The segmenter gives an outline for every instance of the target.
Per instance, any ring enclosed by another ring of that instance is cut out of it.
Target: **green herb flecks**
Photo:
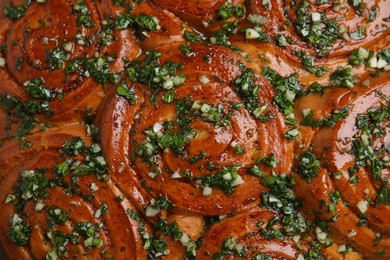
[[[26,11],[31,4],[33,2],[30,0],[26,0],[23,5],[17,6],[14,5],[10,2],[9,2],[4,6],[3,11],[4,16],[5,16],[13,20],[16,20],[24,16]]]
[[[219,253],[215,253],[212,258],[214,260],[218,259],[216,260],[224,259],[224,256],[229,255],[231,255],[244,258],[248,256],[244,245],[236,242],[235,238],[231,236],[226,239],[225,240],[220,252]]]
[[[144,62],[137,60],[130,62],[126,63],[126,69],[127,75],[131,81],[136,82],[140,82],[147,85],[150,89],[164,89],[168,90],[181,85],[185,83],[186,77],[184,74],[179,74],[178,71],[183,69],[183,65],[179,63],[171,62],[167,62],[162,65],[160,65],[158,60],[161,55],[161,53],[156,50],[152,50],[147,53]]]
[[[297,20],[296,23],[296,29],[301,36],[309,43],[316,48],[317,55],[323,56],[327,53],[332,50],[333,45],[338,38],[339,40],[339,34],[338,25],[335,21],[331,19],[327,19],[325,13],[315,13],[315,14],[308,12],[308,8],[310,3],[304,0],[298,6],[296,13]],[[313,17],[317,17],[317,15],[319,19],[313,19]]]
[[[131,27],[135,27],[152,32],[156,31],[161,29],[160,23],[158,19],[154,16],[146,15],[145,13],[141,13],[137,15],[132,15],[124,14],[120,13],[115,19],[116,29],[125,29]]]
[[[366,113],[357,114],[356,125],[358,129],[357,133],[353,136],[352,145],[352,152],[355,156],[356,167],[370,167],[374,180],[380,180],[382,171],[386,167],[390,167],[389,152],[389,147],[385,144],[378,146],[374,146],[374,142],[376,138],[380,138],[386,135],[389,127],[390,115],[390,110],[388,105],[381,104],[380,106],[375,106],[368,109]],[[383,190],[383,194],[386,194],[386,190]]]
[[[241,5],[234,5],[230,2],[232,1],[227,1],[217,10],[216,19],[219,20],[226,20],[232,16],[235,15],[238,17],[243,17],[245,14],[245,10],[243,6]]]
[[[236,92],[240,95],[247,110],[256,118],[264,122],[269,120],[272,116],[263,114],[267,108],[267,104],[260,105],[260,99],[258,95],[259,91],[261,87],[256,81],[258,75],[252,70],[248,68],[245,68],[240,76],[239,76],[231,82],[236,88]]]
[[[269,188],[269,191],[262,193],[262,204],[266,207],[275,210],[284,214],[283,218],[278,218],[271,222],[267,226],[267,230],[263,230],[262,235],[266,237],[275,237],[282,239],[287,235],[291,236],[299,234],[307,234],[310,229],[310,224],[298,210],[302,203],[294,194],[293,189],[295,183],[294,178],[283,175],[278,176],[274,174],[262,180],[262,184]],[[276,229],[271,227],[279,221],[282,225],[280,229]]]
[[[349,114],[348,107],[346,107],[333,111],[333,113],[327,117],[319,120],[313,120],[314,112],[311,110],[307,116],[305,116],[301,123],[301,125],[316,127],[330,127],[330,128],[334,127],[335,123],[341,120],[346,118]]]
[[[134,92],[133,90],[129,89],[125,81],[122,81],[118,88],[117,89],[116,93],[120,96],[124,97],[129,100],[129,103],[133,105],[135,104],[138,97]]]
[[[95,26],[94,25],[90,16],[90,11],[84,1],[80,0],[73,5],[73,10],[77,17],[76,21],[78,26],[91,27]]]
[[[24,84],[28,93],[29,93],[29,96],[36,99],[43,99],[48,100],[52,98],[53,98],[53,96],[52,91],[44,86],[44,82],[43,78],[36,78],[25,82]]]
[[[64,67],[65,61],[69,58],[70,54],[66,52],[62,49],[60,48],[55,48],[57,49],[49,50],[47,53],[46,58],[46,62],[51,70],[59,69],[63,69]]]
[[[48,101],[36,101],[30,100],[24,101],[15,96],[11,95],[0,95],[0,106],[4,108],[7,114],[8,123],[5,127],[7,136],[12,136],[11,129],[12,124],[18,124],[16,135],[21,142],[23,147],[28,147],[29,143],[24,141],[23,137],[31,133],[32,130],[41,122],[38,118],[38,114],[44,113],[46,117],[54,116]],[[34,96],[35,94],[40,95],[38,90],[34,88],[31,88],[31,92]],[[45,127],[49,127],[49,125],[45,125]]]
[[[315,58],[311,56],[307,53],[303,51],[296,51],[296,54],[302,63],[302,65],[306,70],[312,74],[317,75],[315,76],[320,77],[324,75],[324,73],[327,69],[327,67],[325,66],[315,66],[314,64]]]
[[[169,224],[167,220],[159,218],[155,225],[155,230],[157,230],[161,232],[166,235],[171,236],[175,241],[179,240],[182,244],[183,246],[187,248],[187,251],[189,255],[194,256],[196,255],[195,251],[196,247],[196,244],[194,240],[193,240],[179,228],[177,222],[170,223]]]
[[[8,238],[17,245],[20,246],[25,246],[27,243],[30,237],[33,227],[30,226],[28,222],[21,219],[18,214],[15,214],[11,216],[11,228],[9,232],[7,234]]]
[[[298,171],[301,177],[307,181],[307,182],[311,182],[318,174],[318,172],[321,166],[319,162],[314,154],[308,151],[306,151],[306,152],[300,155],[299,155],[298,159],[299,163]]]
[[[104,84],[109,83],[117,83],[119,79],[119,75],[114,73],[110,73],[111,67],[110,69],[109,62],[113,59],[110,57],[99,57],[93,58],[88,60],[86,59],[77,58],[70,60],[66,63],[65,69],[65,73],[68,74],[80,73],[82,75],[87,77],[92,76],[93,79],[98,83]]]
[[[330,82],[330,87],[336,87],[353,88],[355,83],[354,72],[353,74],[352,67],[349,65],[345,67],[338,67],[330,76],[331,84]]]
[[[204,121],[213,123],[215,124],[215,128],[217,128],[230,125],[230,115],[224,112],[224,108],[221,103],[216,106],[198,101],[194,101],[193,106],[192,104],[191,110],[194,114],[195,116],[200,115],[203,119]]]
[[[169,253],[168,247],[168,243],[164,240],[156,237],[151,234],[148,233],[145,226],[145,222],[142,219],[140,214],[130,209],[126,209],[126,214],[128,215],[134,220],[138,222],[138,231],[140,235],[144,241],[144,248],[149,251],[148,252],[147,257],[149,259],[154,259],[158,257],[168,255]]]
[[[283,77],[266,65],[263,71],[265,78],[269,80],[278,94],[274,98],[275,103],[279,106],[279,108],[283,114],[288,115],[294,112],[294,103],[296,98],[303,94],[302,89],[298,80],[297,81],[298,74],[293,74],[288,77]]]
[[[203,188],[204,189],[209,187],[221,189],[229,195],[232,195],[235,190],[235,187],[239,185],[244,183],[243,179],[241,177],[238,173],[240,166],[234,165],[230,165],[232,166],[226,166],[221,170],[219,172],[201,177],[197,177],[197,179],[201,180],[200,184]]]

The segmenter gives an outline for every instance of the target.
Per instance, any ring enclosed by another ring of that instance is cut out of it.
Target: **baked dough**
[[[36,0],[0,0],[0,239],[5,254],[1,259],[235,259],[377,259],[390,257],[390,187],[388,181],[390,170],[390,10],[387,0],[316,1],[244,0],[185,0]]]

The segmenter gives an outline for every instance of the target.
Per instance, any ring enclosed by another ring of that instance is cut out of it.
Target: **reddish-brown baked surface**
[[[230,0],[226,1],[160,0],[56,0],[0,0],[0,243],[0,258],[17,259],[278,259],[385,259],[390,257],[390,66],[390,2],[383,0],[319,1]]]

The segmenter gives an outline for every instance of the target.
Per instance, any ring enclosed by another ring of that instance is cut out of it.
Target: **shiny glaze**
[[[227,217],[220,222],[212,226],[205,235],[204,242],[199,250],[199,259],[207,259],[214,254],[219,252],[223,244],[224,239],[234,234],[236,241],[252,248],[248,253],[248,258],[254,257],[258,253],[263,253],[271,256],[275,259],[294,259],[298,252],[298,250],[294,242],[289,239],[276,241],[274,240],[268,241],[256,232],[264,228],[273,217],[277,216],[276,212],[259,209],[250,209],[248,211],[233,217]],[[264,224],[260,226],[258,225],[259,221],[264,221]],[[232,257],[227,259],[233,259]]]
[[[94,194],[96,198],[88,203],[80,197],[74,195],[70,196],[62,189],[58,187],[49,191],[50,197],[45,202],[46,206],[58,207],[69,212],[67,221],[64,226],[56,225],[57,230],[67,233],[72,232],[73,226],[76,222],[82,222],[99,223],[94,216],[96,210],[104,201],[108,205],[110,213],[103,216],[103,221],[105,228],[100,230],[100,236],[103,240],[103,247],[107,249],[107,255],[114,256],[119,259],[144,259],[142,239],[137,230],[139,223],[124,213],[126,209],[135,209],[127,199],[120,203],[116,202],[115,198],[122,194],[111,181],[104,183],[98,183],[94,175],[80,177],[80,189],[82,193],[89,194],[91,183],[96,182],[99,188]],[[54,128],[42,134],[31,135],[28,139],[35,145],[30,149],[20,151],[18,141],[12,140],[5,142],[1,151],[2,183],[2,191],[0,195],[0,200],[5,201],[7,194],[12,193],[13,186],[19,176],[18,170],[23,169],[48,168],[49,176],[54,174],[54,167],[56,162],[61,161],[58,150],[66,140],[70,140],[74,137],[82,137],[88,145],[91,141],[85,134],[85,128],[79,125]],[[34,203],[31,201],[24,206],[28,221],[33,227],[32,236],[28,247],[18,247],[7,238],[8,228],[8,221],[2,222],[0,226],[1,232],[1,240],[9,256],[15,259],[27,259],[44,258],[51,248],[50,242],[45,234],[50,230],[47,223],[47,214],[43,212],[36,212]],[[101,250],[86,249],[83,245],[83,241],[79,241],[79,245],[69,244],[69,256],[79,259],[86,259],[85,253],[88,253],[89,257],[98,257]],[[2,205],[0,214],[3,219],[7,220],[14,209],[12,204]]]
[[[111,97],[107,103],[101,125],[103,146],[110,156],[110,165],[115,173],[121,163],[125,163],[125,174],[119,173],[112,176],[119,184],[125,192],[132,195],[135,184],[141,180],[145,180],[147,186],[153,187],[152,193],[156,195],[163,193],[167,195],[176,206],[176,210],[183,210],[206,215],[217,215],[226,214],[247,207],[244,202],[249,198],[255,198],[254,203],[258,202],[258,198],[262,189],[256,178],[241,171],[242,176],[246,184],[240,185],[232,196],[228,196],[215,188],[213,196],[203,197],[200,189],[195,187],[194,183],[173,179],[168,175],[163,174],[155,179],[149,177],[150,168],[145,167],[145,163],[139,157],[135,162],[135,167],[126,167],[129,163],[129,154],[135,150],[130,138],[137,143],[142,143],[145,139],[144,131],[158,121],[162,123],[174,118],[176,113],[175,104],[167,104],[159,98],[155,106],[149,103],[147,98],[138,101],[136,105],[127,105],[123,98]],[[204,165],[206,161],[217,163],[222,166],[236,164],[248,167],[259,157],[266,156],[273,152],[281,162],[275,170],[286,172],[290,169],[292,144],[284,140],[280,134],[284,128],[282,121],[273,107],[269,106],[276,119],[270,121],[266,124],[253,120],[245,109],[239,109],[231,119],[231,125],[215,129],[212,124],[196,119],[190,125],[198,134],[188,145],[188,156],[179,158],[170,151],[162,154],[163,162],[157,167],[167,167],[172,171],[179,171],[189,170],[196,176],[210,174],[205,171],[199,171],[198,167]],[[238,61],[244,62],[240,57],[224,48],[209,48],[200,44],[192,46],[197,56],[191,58],[187,58],[180,54],[172,51],[160,61],[163,65],[164,61],[180,61],[184,67],[183,72],[188,80],[176,92],[176,98],[181,99],[190,95],[193,100],[197,100],[215,105],[221,104],[227,108],[230,102],[241,102],[229,85],[232,80],[239,75]],[[233,140],[239,140],[246,152],[242,155],[235,155],[230,145]],[[258,81],[263,86],[259,93],[263,99],[269,99],[271,93],[266,82]],[[198,155],[201,150],[207,154],[204,159],[194,164],[190,164],[186,159]],[[208,53],[213,53],[211,65],[202,61],[203,56]],[[209,84],[201,84],[198,79],[202,75],[211,79]],[[157,49],[162,53],[166,53],[172,46],[163,46]],[[129,134],[130,128],[136,131],[134,135]],[[145,199],[140,200],[137,196],[139,202],[145,203]],[[136,85],[137,93],[142,94]],[[111,109],[112,102],[116,103]],[[147,92],[146,97],[151,94]]]
[[[99,249],[86,249],[82,242],[78,245],[68,244],[69,256],[78,259],[99,258],[102,248],[107,249],[106,257],[112,256],[116,259],[145,259],[147,254],[139,231],[139,223],[124,213],[127,208],[140,213],[149,233],[169,242],[170,254],[161,258],[172,259],[183,259],[186,251],[181,242],[152,229],[159,217],[175,223],[194,240],[204,237],[203,243],[196,253],[196,259],[207,259],[220,251],[226,237],[233,236],[238,242],[256,249],[248,252],[250,257],[263,252],[277,259],[295,259],[299,254],[307,251],[316,235],[313,231],[309,237],[301,240],[303,251],[299,250],[292,238],[267,240],[258,233],[265,225],[258,227],[259,220],[267,222],[279,213],[261,206],[261,194],[268,190],[259,179],[247,173],[246,169],[252,166],[257,158],[273,153],[280,162],[276,168],[260,165],[268,177],[272,171],[294,176],[296,182],[294,192],[304,203],[299,209],[313,223],[317,217],[325,220],[333,217],[320,202],[329,200],[329,193],[340,190],[342,200],[336,205],[336,212],[340,215],[337,221],[329,224],[334,245],[321,250],[330,259],[378,259],[377,248],[386,248],[383,258],[390,258],[390,214],[389,205],[369,206],[367,212],[368,226],[358,226],[359,210],[355,205],[367,195],[374,199],[381,183],[373,180],[369,169],[363,166],[358,173],[359,183],[351,186],[346,168],[354,164],[355,157],[347,152],[351,144],[342,140],[351,139],[356,132],[355,121],[358,114],[383,101],[375,94],[379,89],[386,97],[390,97],[390,72],[382,72],[374,79],[363,66],[353,67],[356,80],[354,89],[334,88],[325,90],[324,95],[313,94],[299,98],[295,105],[295,117],[299,123],[303,119],[302,110],[312,108],[315,120],[324,118],[336,110],[351,104],[349,117],[335,124],[335,128],[298,126],[300,134],[295,143],[282,137],[289,127],[273,101],[275,89],[260,75],[265,66],[269,66],[284,77],[296,72],[304,88],[308,88],[313,81],[328,85],[330,74],[338,67],[347,65],[350,52],[361,47],[376,51],[390,47],[389,27],[390,15],[387,0],[364,1],[368,7],[379,6],[376,20],[369,23],[347,4],[338,10],[333,2],[308,9],[317,12],[326,12],[327,18],[335,19],[346,10],[346,16],[336,20],[354,31],[358,25],[367,25],[367,37],[361,40],[336,41],[332,49],[325,57],[317,59],[315,65],[327,65],[328,69],[322,78],[316,77],[305,70],[295,55],[297,48],[315,55],[315,48],[305,41],[295,30],[296,16],[294,2],[271,0],[272,10],[265,10],[261,1],[253,1],[245,8],[246,14],[260,14],[267,19],[262,29],[271,37],[271,44],[246,39],[240,29],[253,26],[246,19],[233,16],[226,20],[215,21],[206,27],[203,23],[213,17],[225,1],[150,0],[133,6],[133,14],[145,13],[159,18],[162,30],[152,32],[144,40],[138,39],[136,29],[114,30],[115,41],[109,46],[99,45],[96,40],[90,46],[74,45],[67,60],[113,52],[116,56],[110,64],[112,73],[123,71],[124,57],[143,60],[146,52],[157,48],[162,54],[158,64],[171,61],[183,63],[186,81],[182,86],[175,88],[176,98],[190,97],[195,100],[227,108],[231,102],[242,102],[231,82],[241,73],[240,63],[260,74],[256,81],[261,87],[259,94],[261,101],[268,104],[267,110],[276,118],[265,123],[256,120],[242,107],[231,117],[229,126],[218,128],[198,117],[189,124],[197,136],[185,146],[186,156],[177,156],[171,151],[158,151],[162,159],[158,164],[159,169],[167,168],[172,171],[190,170],[198,178],[214,172],[198,168],[208,162],[223,166],[237,164],[243,167],[237,172],[246,183],[237,186],[231,197],[215,187],[211,196],[204,196],[195,181],[173,180],[166,171],[153,180],[148,174],[150,170],[141,159],[131,160],[131,155],[136,149],[135,143],[142,143],[146,138],[144,131],[155,123],[176,119],[175,103],[167,104],[161,100],[163,92],[158,95],[156,106],[148,102],[153,92],[143,84],[131,82],[122,72],[121,77],[138,97],[135,104],[116,94],[117,84],[101,85],[77,72],[64,81],[66,74],[62,69],[50,70],[45,64],[46,52],[59,46],[54,39],[43,44],[45,38],[60,38],[70,41],[80,29],[85,36],[96,35],[104,26],[105,14],[115,16],[126,10],[110,1],[85,1],[95,24],[93,28],[77,28],[72,9],[75,0],[58,0],[40,4],[33,2],[22,19],[13,21],[0,14],[0,44],[8,44],[5,69],[0,68],[0,94],[12,94],[24,100],[29,98],[23,85],[25,81],[41,77],[45,80],[45,86],[53,90],[60,88],[66,94],[63,102],[56,99],[49,101],[55,116],[48,119],[40,114],[39,119],[55,127],[45,131],[35,130],[26,139],[32,142],[33,147],[21,149],[16,138],[17,125],[11,125],[11,137],[1,128],[0,139],[5,141],[0,148],[0,202],[4,201],[17,182],[20,170],[47,167],[49,177],[54,175],[54,167],[62,158],[58,151],[64,142],[80,136],[88,145],[92,139],[85,134],[81,110],[89,108],[98,115],[94,123],[100,127],[100,139],[111,173],[109,182],[99,182],[94,175],[80,177],[80,191],[89,194],[92,181],[99,185],[94,201],[88,202],[77,196],[69,196],[60,188],[51,189],[45,204],[60,207],[70,213],[66,225],[55,227],[68,234],[76,222],[84,221],[104,223],[104,229],[99,231],[104,245]],[[6,235],[10,228],[8,220],[14,209],[12,204],[0,204],[0,241],[11,259],[43,259],[53,246],[47,238],[47,213],[34,211],[34,203],[30,201],[26,206],[27,220],[34,228],[28,246],[19,247],[12,243]],[[180,52],[181,43],[188,43],[183,36],[185,30],[209,36],[222,29],[223,23],[239,21],[238,33],[227,37],[232,44],[245,52],[247,59],[225,47],[203,43],[190,44],[196,55],[188,58]],[[297,155],[312,148],[318,159],[327,161],[312,182],[304,181],[296,171]],[[147,217],[145,211],[151,200],[160,194],[166,194],[175,207],[161,212],[155,217]],[[282,32],[286,37],[290,37],[295,43],[284,47],[277,46],[274,34],[287,21],[293,23]],[[106,202],[110,212],[98,220],[93,216],[101,202]],[[235,154],[231,146],[234,140],[239,140],[245,150],[244,154]],[[203,150],[207,157],[194,164],[188,162],[188,158],[198,155]],[[349,244],[353,251],[344,255],[337,252],[337,246]],[[4,109],[0,106],[0,127],[5,126],[8,119]],[[390,134],[377,140],[377,145],[390,143]],[[206,227],[207,218],[219,216],[221,220]],[[383,238],[376,247],[371,246],[379,231]],[[24,59],[22,70],[15,69],[19,57]],[[202,85],[199,76],[207,76],[211,82]],[[339,180],[330,174],[338,171],[344,172]],[[119,203],[114,199],[121,194],[126,199]],[[381,172],[385,178],[390,173],[388,167]],[[29,36],[24,33],[25,26],[32,28]],[[210,64],[203,61],[206,54],[211,56]],[[366,87],[362,82],[368,79],[371,83]],[[348,236],[351,230],[357,231],[355,236]],[[232,4],[244,4],[239,0],[233,0]],[[1,1],[1,11],[8,1]],[[44,18],[45,26],[37,21]],[[77,202],[80,206],[72,205],[70,201]],[[236,258],[229,254],[225,259]],[[19,5],[23,1],[11,1]]]

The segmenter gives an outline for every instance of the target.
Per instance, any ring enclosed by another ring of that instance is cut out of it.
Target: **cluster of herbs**
[[[148,137],[146,141],[138,145],[134,154],[140,157],[145,161],[146,161],[148,166],[155,164],[159,159],[158,151],[161,150],[170,149],[177,155],[186,156],[185,145],[195,137],[196,133],[190,128],[189,123],[194,119],[194,115],[190,112],[192,103],[189,99],[183,99],[181,100],[176,100],[177,117],[175,121],[168,121],[163,124],[157,123],[157,128],[153,126],[145,131]]]
[[[78,137],[73,139],[65,142],[60,151],[63,156],[75,156],[82,155],[85,157],[82,162],[78,161],[77,162],[72,158],[68,158],[61,163],[57,164],[55,170],[58,178],[63,179],[70,172],[72,176],[76,182],[78,176],[89,175],[95,173],[99,179],[104,180],[107,178],[106,176],[109,172],[105,157],[103,155],[103,151],[101,147],[98,143],[94,143],[89,147],[87,147],[82,139]]]
[[[78,178],[83,175],[96,174],[98,178],[104,181],[108,172],[108,167],[102,154],[102,150],[99,144],[95,143],[88,148],[80,138],[75,139],[65,142],[60,151],[63,156],[71,156],[56,164],[54,170],[54,179],[48,179],[46,175],[47,169],[24,170],[20,172],[20,176],[17,181],[19,183],[13,187],[13,193],[7,195],[6,203],[13,203],[16,212],[12,217],[11,229],[7,236],[15,243],[22,246],[27,244],[33,228],[23,218],[25,215],[24,208],[27,203],[32,200],[36,202],[36,211],[46,210],[48,216],[48,224],[50,228],[54,225],[64,225],[68,219],[68,213],[60,208],[51,206],[45,206],[43,201],[50,196],[47,190],[48,188],[63,187],[65,191],[74,194],[79,194],[79,190],[64,181],[65,177],[70,174],[72,182],[78,185]],[[70,234],[55,231],[51,235],[56,237],[55,242],[55,248],[47,254],[53,256],[55,255],[60,256],[64,255],[66,251],[65,244],[69,242],[77,244],[79,235],[85,238],[84,244],[88,247],[101,247],[103,240],[99,238],[98,230],[102,227],[98,224],[86,223],[76,223],[72,233]],[[84,156],[83,161],[73,159],[74,156]],[[104,202],[99,209],[107,211]]]
[[[237,242],[234,237],[231,236],[226,239],[225,240],[223,244],[219,253],[214,253],[212,257],[213,260],[220,260],[224,259],[225,256],[230,255],[243,258],[248,257],[248,255],[245,246],[242,244]],[[254,258],[252,259],[256,259],[258,258]]]
[[[356,82],[352,67],[348,65],[344,67],[338,67],[329,77],[330,81],[328,85],[322,85],[317,82],[312,83],[307,93],[313,93],[323,95],[325,90],[327,89],[336,88],[346,88],[350,89],[354,87]]]
[[[78,73],[87,77],[91,76],[97,83],[105,84],[108,83],[117,83],[119,80],[119,74],[113,73],[110,72],[111,68],[110,67],[109,62],[113,60],[112,56],[108,55],[107,57],[100,56],[95,58],[87,59],[77,58],[69,60],[66,64],[65,69],[65,73],[69,75],[71,74]]]
[[[56,185],[45,176],[47,169],[37,169],[33,170],[25,170],[20,172],[20,176],[17,181],[19,182],[13,189],[13,194],[9,194],[7,197],[6,203],[13,203],[17,213],[14,214],[11,218],[11,229],[7,235],[14,243],[21,246],[26,245],[31,235],[32,229],[28,222],[22,219],[25,215],[24,208],[28,201],[32,200],[36,201],[36,210],[40,211],[44,209],[48,215],[48,224],[50,228],[55,224],[60,225],[64,225],[68,218],[68,213],[62,209],[50,206],[44,206],[43,201],[49,197],[48,188],[52,188]],[[74,244],[78,244],[78,239],[81,234],[87,241],[92,239],[91,244],[86,245],[89,247],[99,247],[102,245],[102,241],[99,237],[98,229],[100,229],[102,225],[83,222],[76,224],[71,234],[67,234],[57,231],[50,232],[52,237],[54,237],[54,251],[47,253],[50,255],[64,256],[66,249],[65,245],[69,241]],[[42,208],[37,206],[42,203]]]
[[[138,97],[135,93],[133,89],[130,89],[128,85],[127,85],[125,80],[122,80],[120,84],[117,89],[116,93],[120,96],[121,96],[127,99],[128,100],[130,104],[134,105],[136,102],[138,98]]]
[[[49,196],[46,190],[49,184],[48,180],[44,174],[46,171],[46,169],[38,169],[34,170],[24,170],[19,172],[20,176],[17,181],[19,183],[13,187],[13,194],[8,194],[7,196],[6,203],[13,203],[16,213],[11,218],[11,228],[7,235],[11,240],[18,245],[22,246],[26,245],[30,237],[32,231],[32,227],[28,223],[28,222],[22,219],[25,215],[24,208],[28,201],[33,200],[41,200]]]
[[[147,52],[144,61],[136,60],[130,62],[129,60],[125,60],[126,64],[125,65],[126,73],[131,82],[139,82],[145,84],[149,89],[158,91],[162,89],[166,89],[169,90],[176,86],[182,85],[185,81],[185,74],[179,74],[178,71],[183,69],[183,64],[169,61],[164,63],[163,65],[160,65],[159,60],[162,54],[156,50],[152,50]],[[152,103],[155,103],[156,94],[154,94],[151,99]]]
[[[207,187],[216,188],[223,190],[229,196],[233,194],[236,186],[242,183],[242,179],[238,173],[240,166],[236,165],[229,165],[224,167],[222,167],[224,168],[216,173],[200,177],[196,177],[200,184],[203,188]]]
[[[299,165],[298,170],[299,175],[308,182],[311,182],[318,174],[318,172],[321,166],[320,161],[316,158],[315,154],[314,154],[309,151],[307,151],[302,154],[298,156]]]
[[[240,76],[239,76],[231,82],[236,88],[236,92],[240,95],[247,110],[256,118],[263,122],[267,122],[270,119],[274,117],[269,114],[264,114],[267,107],[267,104],[260,106],[261,101],[258,94],[260,90],[261,86],[257,83],[258,75],[251,69],[244,67]]]
[[[121,30],[126,28],[133,27],[138,28],[142,30],[146,30],[152,32],[159,30],[160,28],[159,20],[154,16],[146,15],[145,13],[141,13],[138,15],[131,14],[131,15],[124,13],[120,13],[115,19],[116,30],[117,29]]]
[[[302,235],[307,236],[310,231],[310,224],[298,210],[302,203],[295,195],[293,189],[295,182],[294,178],[284,175],[271,175],[262,180],[263,185],[269,188],[267,192],[262,192],[262,205],[266,207],[282,213],[282,216],[277,216],[268,223],[265,229],[260,232],[267,239],[271,239],[275,238],[283,240],[287,236]],[[280,223],[281,227],[273,227],[278,223]]]
[[[79,244],[79,239],[81,236],[84,240],[84,245],[89,248],[100,248],[103,244],[103,240],[100,236],[99,231],[103,226],[101,223],[77,222],[74,226],[72,232],[68,234],[58,230],[50,231],[48,234],[53,242],[54,246],[52,250],[47,253],[46,258],[49,259],[56,259],[66,256],[67,252],[66,244],[70,243],[75,244],[75,245]]]
[[[159,218],[155,224],[154,226],[155,230],[161,232],[161,233],[171,237],[176,241],[180,241],[184,247],[186,247],[187,251],[187,255],[186,257],[190,259],[194,257],[196,254],[195,250],[197,249],[197,243],[193,240],[186,234],[180,229],[176,221],[170,223],[165,219]]]
[[[61,69],[64,67],[65,61],[69,58],[70,54],[66,52],[61,48],[55,48],[55,49],[47,51],[46,59],[46,63],[47,63],[50,70]]]
[[[77,16],[76,21],[77,25],[80,26],[89,27],[93,27],[94,25],[90,16],[90,11],[84,1],[80,0],[73,4],[73,10],[76,16]]]
[[[205,122],[207,122],[214,123],[215,127],[216,128],[217,128],[230,125],[230,117],[231,117],[230,113],[225,113],[222,104],[219,104],[215,106],[211,104],[201,102],[197,100],[195,101],[194,101],[191,108],[191,112],[196,116],[201,116]]]
[[[169,253],[168,246],[168,242],[153,235],[148,233],[146,229],[146,225],[142,218],[140,214],[130,209],[126,209],[126,214],[128,215],[134,220],[138,222],[138,231],[144,242],[144,249],[148,250],[147,257],[147,259],[154,259],[161,256],[168,255]]]
[[[303,91],[301,86],[298,80],[298,74],[293,74],[287,77],[284,77],[276,73],[274,70],[267,66],[265,66],[263,71],[263,75],[266,79],[270,81],[274,88],[277,93],[278,94],[274,97],[274,101],[278,106],[281,111],[284,115],[288,115],[294,112],[294,105],[296,98],[303,95]]]
[[[333,111],[333,113],[325,118],[317,120],[313,119],[314,113],[312,110],[305,116],[301,123],[301,125],[307,126],[318,127],[326,127],[333,128],[336,123],[337,122],[346,118],[349,114],[348,106],[337,110]]]
[[[226,20],[232,16],[235,15],[240,18],[244,17],[245,13],[245,11],[244,6],[240,5],[241,4],[235,5],[233,5],[230,1],[226,1],[217,11],[216,18],[218,20]]]
[[[390,146],[384,142],[381,146],[374,147],[375,139],[385,136],[390,125],[390,110],[388,105],[382,104],[381,105],[369,108],[366,113],[357,114],[356,125],[358,129],[357,133],[353,136],[351,152],[355,155],[356,168],[363,167],[369,167],[371,171],[374,180],[382,181],[382,185],[380,190],[377,195],[377,203],[388,204],[389,202],[389,198],[390,190],[387,186],[388,178],[383,178],[381,174],[384,168],[390,167],[390,162],[389,158]]]
[[[24,0],[26,1],[22,4],[18,6],[16,6],[10,2],[9,2],[4,6],[3,11],[4,16],[5,16],[13,20],[16,20],[24,16],[26,11],[31,4],[32,2],[32,0]]]
[[[265,176],[265,172],[258,166],[261,164],[263,164],[269,166],[273,168],[277,167],[279,163],[279,161],[273,153],[272,153],[267,156],[257,158],[253,166],[248,169],[248,173],[254,176],[261,178]]]
[[[333,45],[336,40],[339,39],[339,32],[338,25],[335,21],[331,19],[327,19],[325,13],[321,13],[321,19],[318,21],[313,21],[310,16],[310,13],[307,8],[311,5],[308,1],[303,0],[298,6],[296,13],[297,20],[296,23],[296,29],[299,34],[309,43],[316,48],[317,56],[323,56],[327,53],[332,50]]]
[[[43,114],[47,117],[53,116],[53,112],[50,108],[49,102],[46,100],[27,100],[25,101],[13,95],[0,95],[0,106],[4,108],[6,112],[7,116],[7,123],[5,127],[8,138],[12,135],[11,128],[13,124],[18,124],[16,136],[20,142],[21,146],[24,148],[30,147],[31,143],[24,140],[24,136],[28,135],[37,125],[42,123],[38,118],[38,114]],[[35,88],[28,86],[28,91],[34,96],[47,97],[50,92],[40,87]],[[49,127],[49,125],[44,124],[43,128]]]
[[[320,77],[324,75],[324,73],[328,68],[325,66],[316,66],[314,65],[315,59],[314,57],[303,51],[296,51],[296,55],[300,60],[302,65],[306,70],[312,74],[317,75],[315,76]]]

